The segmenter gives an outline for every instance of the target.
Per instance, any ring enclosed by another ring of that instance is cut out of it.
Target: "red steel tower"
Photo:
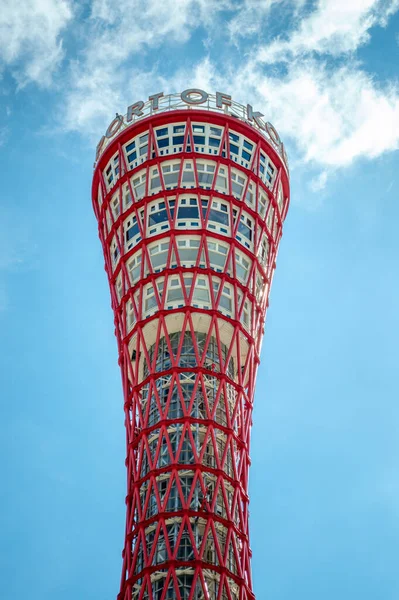
[[[178,95],[157,94],[128,108],[126,116],[117,115],[98,146],[92,194],[110,287],[123,385],[127,451],[127,511],[120,600],[253,600],[248,523],[248,482],[250,434],[254,391],[271,281],[289,200],[289,182],[285,151],[276,130],[249,106],[242,107],[225,94],[208,95],[201,90],[188,90]]]

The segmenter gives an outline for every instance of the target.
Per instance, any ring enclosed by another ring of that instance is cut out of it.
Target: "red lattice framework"
[[[137,122],[118,136],[109,146],[96,167],[93,183],[93,199],[111,292],[123,385],[127,451],[127,513],[122,575],[119,600],[164,599],[248,600],[254,598],[251,579],[248,522],[248,470],[253,397],[269,291],[284,219],[288,208],[289,194],[287,173],[279,156],[255,128],[226,115],[192,110],[160,114]],[[179,197],[188,194],[201,200],[208,198],[207,208],[199,209],[200,225],[189,232],[199,242],[191,266],[181,259],[179,242],[189,231],[176,226]],[[217,156],[193,152],[193,121],[223,127],[222,140]],[[182,153],[161,156],[154,136],[154,126],[186,123]],[[147,160],[133,170],[128,168],[122,146],[145,130],[149,132]],[[229,135],[231,130],[251,140],[256,145],[249,168],[240,166],[230,158]],[[220,198],[229,203],[230,232],[227,236],[209,228],[209,216],[213,198]],[[168,215],[168,229],[156,235],[148,234],[148,205],[158,198],[163,198]],[[278,168],[271,190],[259,178],[259,157],[262,149]],[[163,238],[169,242],[165,268],[157,272],[151,262],[150,245]],[[180,159],[177,189],[166,189],[161,168],[163,162]],[[211,189],[200,188],[197,161],[205,159],[216,164]],[[245,247],[236,237],[243,212],[253,219],[252,248]],[[229,243],[224,268],[216,270],[209,250],[210,242]],[[137,219],[141,240],[127,251],[125,224],[129,216]],[[118,178],[108,193],[103,174],[104,169],[117,150]],[[144,167],[146,171],[146,187],[143,199],[135,199],[131,179]],[[241,171],[246,180],[241,200],[233,195],[231,168]],[[188,190],[182,187],[183,162],[188,159],[193,163],[195,187]],[[149,169],[157,164],[162,187],[155,195],[149,195]],[[228,170],[229,194],[221,194],[214,186],[221,166]],[[177,275],[183,300],[171,309],[168,299],[172,281]],[[127,262],[141,251],[140,278],[132,282]],[[199,279],[206,282],[210,301],[200,303],[194,299]],[[250,265],[245,282],[238,275],[237,253],[245,256]],[[155,309],[146,314],[144,293],[150,284],[155,293]],[[231,291],[231,311],[228,315],[220,300],[226,283]],[[255,206],[251,207],[244,202],[250,183],[256,188]],[[268,198],[265,218],[259,216],[258,203],[261,192]],[[115,217],[110,205],[118,190],[120,203]],[[132,202],[126,208],[122,196],[127,184]],[[117,240],[117,264],[112,263],[111,244]],[[283,200],[278,207],[277,196],[280,188]]]

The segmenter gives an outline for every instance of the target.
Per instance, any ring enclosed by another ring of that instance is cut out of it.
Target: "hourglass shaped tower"
[[[248,529],[248,489],[249,447],[254,391],[269,294],[283,223],[289,204],[289,181],[285,153],[276,130],[249,107],[242,107],[224,95],[209,96],[200,90],[188,90],[184,95],[163,96],[129,107],[127,117],[117,116],[100,145],[93,180],[93,199],[110,287],[123,385],[127,451],[127,510],[121,586],[118,600],[253,600]]]

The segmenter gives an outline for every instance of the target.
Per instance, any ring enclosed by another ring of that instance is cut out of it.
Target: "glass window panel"
[[[173,136],[173,145],[182,145],[184,142],[184,137],[183,135],[181,136]]]
[[[205,136],[202,136],[194,135],[194,144],[199,145],[204,145],[205,143]]]
[[[135,160],[136,160],[137,156],[137,152],[135,151],[131,153],[130,153],[127,158],[129,163]]]
[[[193,206],[184,207],[180,206],[178,210],[177,219],[184,218],[189,218],[198,219],[199,217],[199,211],[197,206],[193,207]]]
[[[159,137],[164,136],[168,134],[168,128],[166,127],[164,128],[163,128],[156,130],[156,134],[158,138]]]
[[[166,209],[164,210],[159,210],[158,212],[152,213],[149,217],[149,224],[150,226],[155,225],[168,220],[167,212]]]
[[[136,223],[127,230],[126,235],[126,241],[128,241],[133,238],[133,237],[139,233],[139,228],[137,223]]]
[[[251,154],[244,150],[242,150],[242,156],[245,160],[250,161],[251,159]]]
[[[209,146],[218,148],[220,144],[220,139],[215,138],[211,137],[209,137]]]
[[[228,226],[229,224],[229,220],[228,215],[227,213],[223,213],[219,210],[218,210],[211,208],[209,214],[209,220],[215,221],[217,222]]]

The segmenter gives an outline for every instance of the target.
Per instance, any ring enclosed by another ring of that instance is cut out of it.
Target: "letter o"
[[[281,145],[281,140],[279,135],[277,131],[274,127],[269,121],[265,125],[266,130],[271,139],[276,145],[280,147]]]
[[[121,127],[123,123],[124,119],[122,115],[119,115],[115,117],[115,118],[110,124],[105,134],[106,138],[110,139],[111,138],[118,132]]]
[[[206,92],[200,89],[193,88],[185,90],[181,94],[181,98],[184,102],[188,104],[195,105],[201,104],[207,101],[209,96]],[[201,97],[199,98],[193,98],[190,96],[194,94]]]

